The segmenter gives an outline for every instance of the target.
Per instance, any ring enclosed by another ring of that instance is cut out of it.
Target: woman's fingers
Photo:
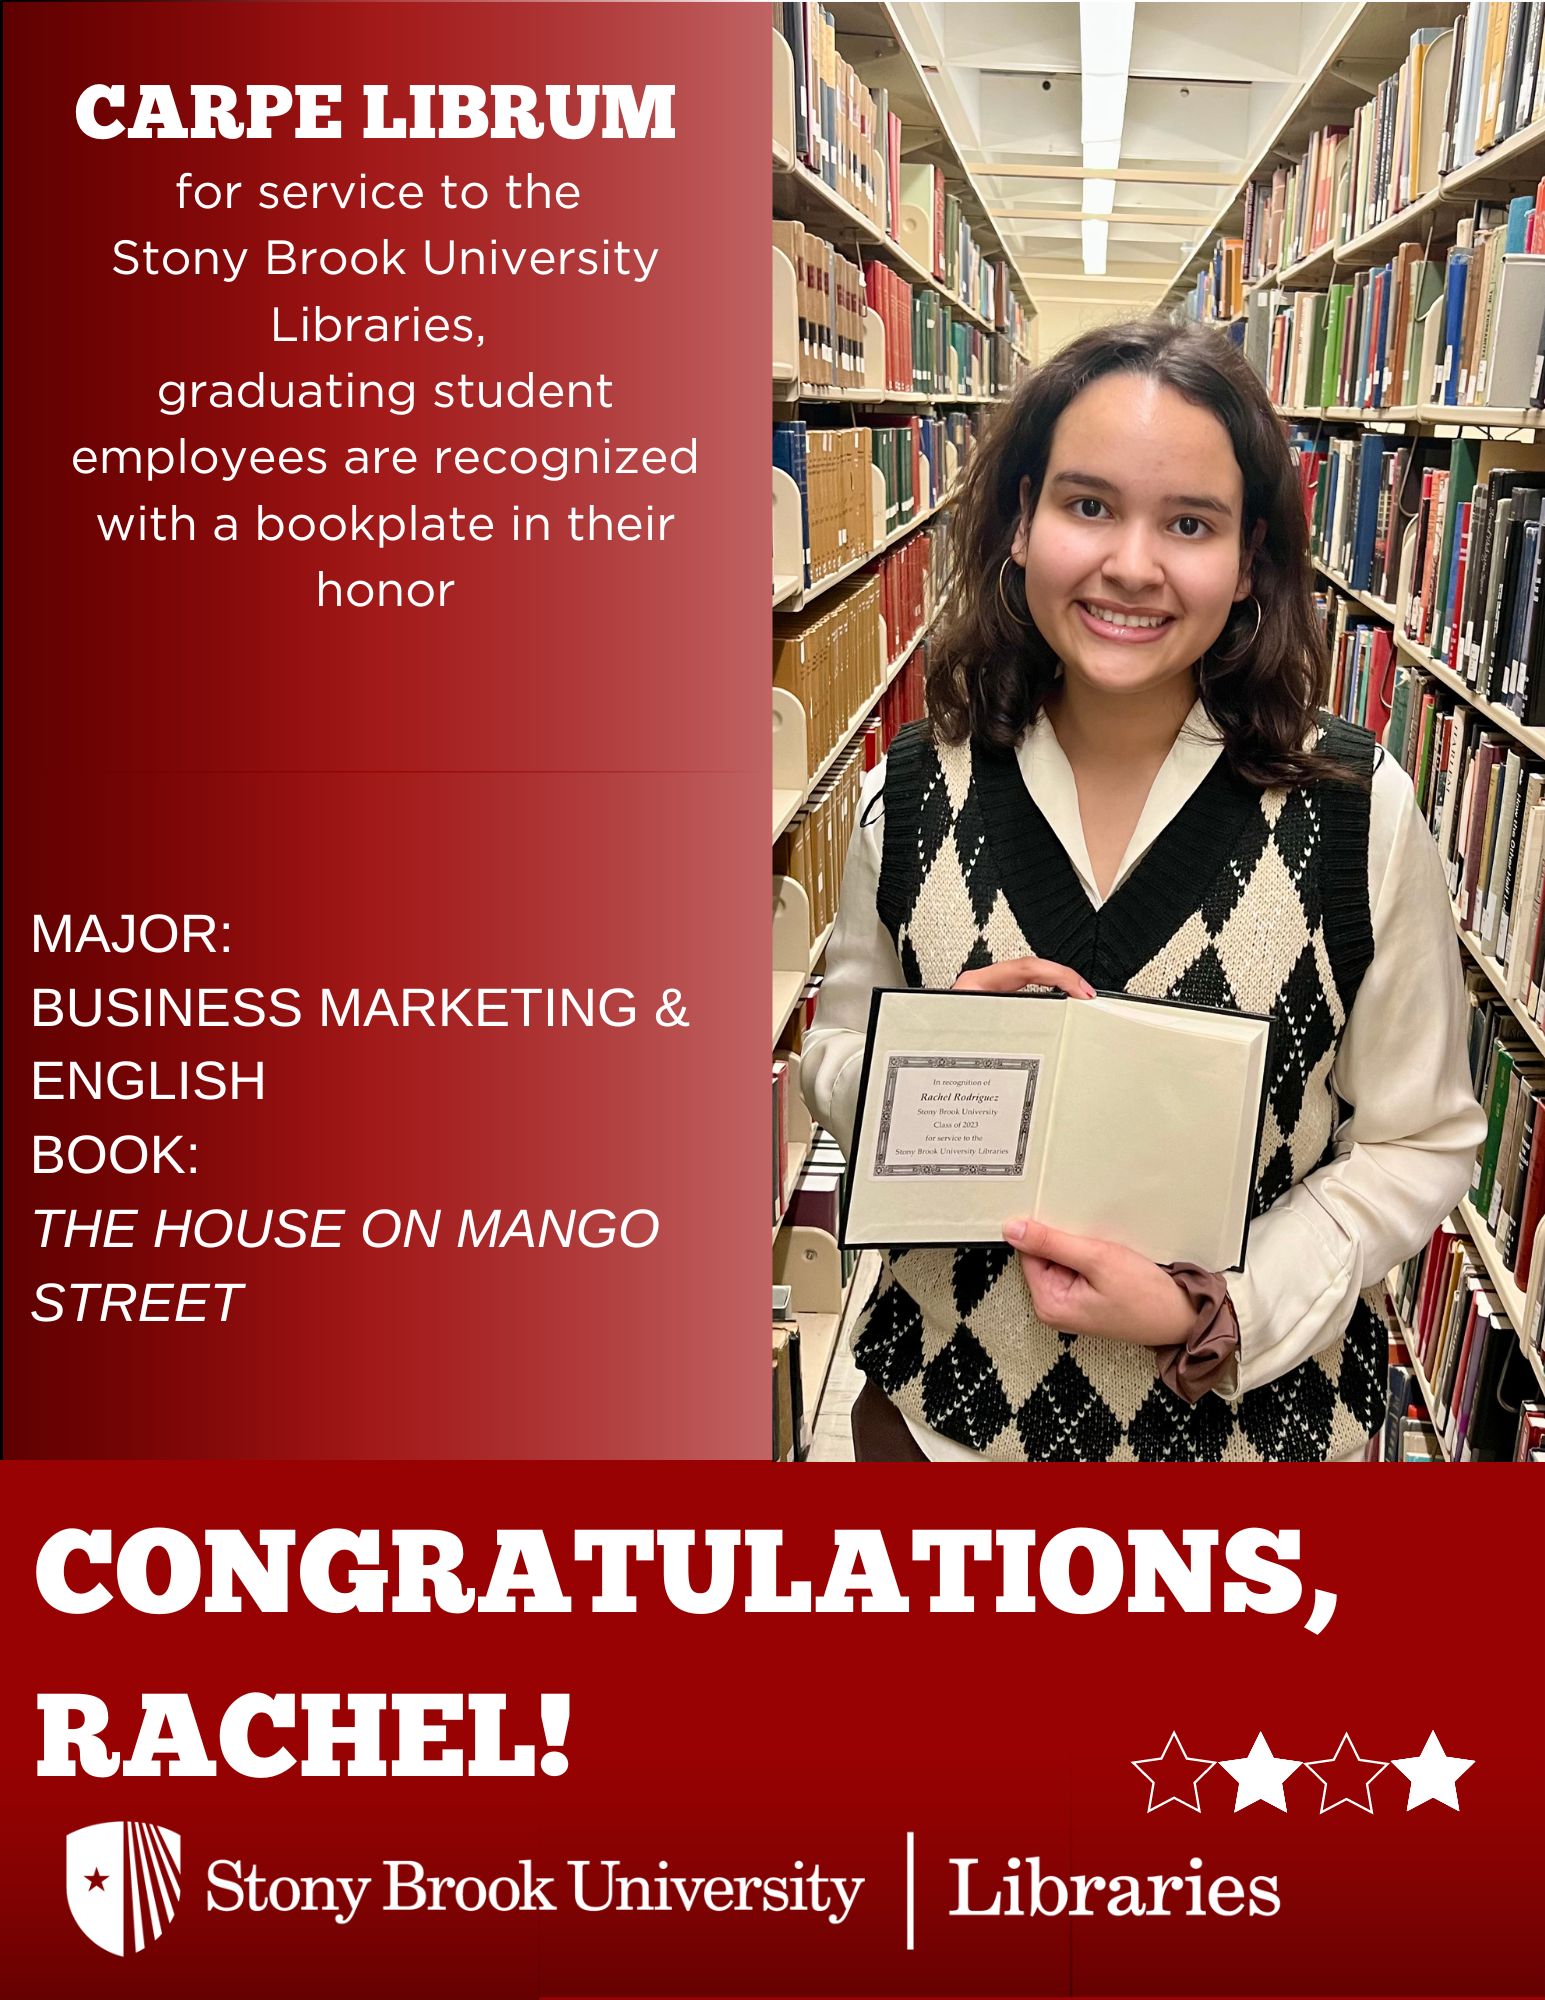
[[[1110,1249],[1104,1241],[1059,1230],[1029,1218],[1007,1220],[1003,1226],[1003,1236],[1026,1260],[1053,1263],[1088,1277],[1095,1275]]]
[[[1037,1317],[1067,1333],[1093,1332],[1089,1311],[1100,1303],[1098,1276],[1108,1247],[1101,1240],[1070,1234],[1029,1219],[1015,1219],[1004,1224],[1003,1235],[1019,1252],[1021,1268]]]
[[[954,990],[1007,994],[1015,993],[1027,986],[1047,986],[1079,998],[1093,998],[1096,990],[1071,968],[1053,961],[1026,956],[965,973],[955,983]]]
[[[1088,1290],[1086,1282],[1079,1273],[1061,1265],[1032,1257],[1022,1257],[1021,1266],[1035,1311],[1042,1320],[1066,1332],[1082,1332],[1080,1309]]]

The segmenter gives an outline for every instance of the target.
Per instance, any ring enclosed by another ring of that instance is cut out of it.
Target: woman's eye
[[[1174,525],[1183,538],[1192,539],[1201,538],[1208,530],[1208,524],[1197,517],[1179,517]]]
[[[1073,502],[1073,509],[1079,518],[1091,521],[1098,519],[1106,510],[1103,502],[1091,496],[1085,496]]]

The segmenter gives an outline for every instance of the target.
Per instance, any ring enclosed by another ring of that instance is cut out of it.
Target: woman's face
[[[1056,425],[1044,484],[1032,518],[1020,521],[1013,544],[1014,559],[1024,567],[1027,610],[1071,677],[1112,693],[1149,691],[1189,672],[1222,631],[1233,604],[1250,594],[1250,569],[1243,547],[1243,479],[1227,432],[1219,418],[1148,376],[1119,372],[1101,377],[1069,403]],[[1028,481],[1020,497],[1028,505]]]

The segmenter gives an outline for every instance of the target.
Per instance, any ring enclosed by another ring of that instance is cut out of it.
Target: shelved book
[[[772,1458],[778,1462],[802,1461],[807,1458],[810,1447],[809,1425],[805,1409],[801,1371],[801,1336],[797,1318],[778,1319],[776,1310],[772,1328],[772,1405],[773,1409]],[[775,1291],[786,1291],[787,1287],[774,1287]]]
[[[1545,774],[1537,760],[1465,703],[1412,668],[1399,668],[1384,742],[1411,776],[1418,803],[1434,833],[1459,925],[1495,963],[1506,995],[1523,1015],[1539,1020],[1545,1007],[1540,995],[1545,957]],[[1479,992],[1496,998],[1488,981]]]
[[[1503,1265],[1524,1293],[1532,1276],[1534,1236],[1545,1207],[1545,1127],[1539,1127],[1540,1100],[1545,1094],[1545,1061],[1527,1044],[1508,1015],[1478,1001],[1472,1006],[1472,1037],[1480,1037],[1477,1095],[1488,1114],[1488,1131],[1479,1152],[1475,1180],[1468,1197],[1473,1210],[1487,1228]]]
[[[926,643],[916,648],[899,674],[887,689],[874,716],[866,726],[863,738],[863,767],[866,772],[873,769],[887,752],[898,731],[908,723],[921,720],[925,711],[924,687],[928,658]]]
[[[1007,334],[1013,345],[1023,345],[1026,315],[1012,291],[1010,265],[977,244],[959,198],[933,163],[902,161],[902,120],[891,107],[889,89],[867,85],[837,49],[835,21],[831,11],[812,4],[780,4],[774,6],[774,24],[791,48],[795,77],[795,151],[804,164],[898,245],[903,241],[903,205],[917,207],[925,218],[927,233],[920,262],[959,299]]]
[[[891,107],[888,88],[867,86],[837,49],[835,19],[829,10],[811,4],[774,4],[773,25],[789,45],[794,69],[795,155],[836,194],[882,231],[890,243],[912,254],[952,298],[986,320],[1004,338],[985,347],[979,387],[962,381],[892,379],[888,388],[961,393],[1009,393],[1023,365],[1017,352],[1026,344],[1026,311],[1013,291],[1011,264],[977,242],[960,197],[934,162],[901,160],[902,123]],[[903,209],[915,210],[922,229],[918,241],[904,219]],[[956,343],[935,325],[933,335],[942,354]],[[896,345],[900,330],[887,322],[888,339]],[[907,289],[918,297],[935,297],[921,287]],[[887,316],[871,295],[875,311]]]
[[[1476,691],[1531,726],[1545,725],[1545,675],[1540,671],[1545,622],[1541,615],[1542,508],[1545,504],[1545,473],[1496,468],[1472,488],[1459,561],[1455,563],[1450,609],[1444,624],[1445,654],[1453,668]]]
[[[1278,291],[1252,294],[1247,313],[1246,353],[1255,363],[1274,402],[1294,407],[1320,403],[1323,364],[1325,294],[1316,292]]]
[[[878,697],[886,665],[880,611],[880,585],[877,577],[866,575],[841,585],[798,613],[774,615],[772,684],[795,696],[805,711],[807,771],[815,772],[860,715]]]
[[[875,769],[887,753],[899,730],[909,723],[921,720],[925,712],[925,683],[929,659],[928,641],[924,639],[915,646],[901,669],[887,687],[872,715],[866,721],[858,739],[862,768],[866,774]]]
[[[837,49],[835,19],[829,10],[810,4],[775,4],[773,25],[789,45],[795,74],[795,151],[800,160],[842,199],[899,244],[906,240],[903,207],[916,207],[927,226],[923,263],[954,297],[1019,340],[1023,333],[1022,308],[1004,303],[1010,292],[1008,261],[991,255],[977,243],[961,202],[933,163],[901,160],[902,122],[890,106],[888,89],[868,87]]]
[[[932,616],[943,579],[936,575],[934,565],[935,550],[948,545],[949,537],[942,527],[938,535],[926,530],[903,541],[877,558],[872,571],[879,584],[881,613],[885,624],[887,651],[893,661],[922,630]]]
[[[1537,4],[1491,5],[1472,0],[1451,25],[1422,26],[1410,35],[1406,61],[1378,84],[1346,125],[1328,124],[1312,135],[1298,159],[1247,185],[1243,197],[1243,268],[1246,283],[1258,282],[1330,245],[1346,243],[1394,217],[1437,187],[1442,174],[1451,174],[1540,118],[1545,108],[1545,66],[1541,62],[1541,7]]]
[[[1454,172],[1540,117],[1545,108],[1545,66],[1541,60],[1541,7],[1537,4],[1488,5],[1472,0],[1456,21],[1450,90],[1445,115],[1445,140],[1439,165],[1444,172]]]
[[[1388,623],[1361,612],[1348,598],[1332,591],[1315,596],[1325,625],[1331,672],[1327,704],[1333,712],[1368,729],[1376,737],[1382,737],[1390,711],[1396,672],[1393,636]]]
[[[1424,1391],[1402,1331],[1391,1330],[1387,1346],[1387,1401],[1380,1455],[1385,1462],[1442,1461],[1443,1454],[1428,1414]],[[1386,1310],[1393,1310],[1393,1301],[1388,1302]]]
[[[917,390],[913,353],[913,287],[889,265],[877,258],[871,258],[863,267],[862,273],[868,306],[880,319],[884,333],[886,362],[885,387],[892,391],[911,393]]]
[[[1424,27],[1411,34],[1406,60],[1394,74],[1385,79],[1352,117],[1337,229],[1337,240],[1345,242],[1383,223],[1436,186],[1443,156],[1444,125],[1456,39],[1453,27]]]
[[[775,1057],[772,1064],[772,1215],[775,1224],[780,1220],[787,1206],[791,1186],[789,1124],[791,1087],[791,1068],[790,1059]]]
[[[879,137],[881,128],[876,98],[837,50],[834,16],[816,4],[781,4],[774,7],[774,25],[789,45],[795,68],[795,147],[799,158],[843,200],[873,222],[881,223],[885,213],[885,172]],[[886,145],[892,136],[887,122]],[[899,146],[899,123],[894,134]]]
[[[1001,385],[996,379],[1005,358],[998,336],[970,324],[953,311],[948,301],[927,287],[911,285],[879,258],[870,258],[863,267],[867,302],[881,320],[886,332],[887,388],[927,395],[989,395],[1012,386],[1013,370]]]
[[[1338,192],[1343,185],[1348,144],[1348,127],[1328,124],[1313,133],[1297,161],[1274,172],[1265,218],[1264,269],[1284,268],[1302,261],[1332,242],[1336,223]]]
[[[775,423],[772,428],[772,463],[789,475],[800,494],[805,553],[803,582],[806,588],[823,581],[873,551],[873,520],[868,471],[872,446],[868,428],[822,429],[801,421]]]
[[[1437,308],[1443,293],[1444,266],[1424,253],[1421,242],[1409,241],[1398,246],[1385,264],[1336,279],[1327,287],[1322,310],[1323,332],[1319,347],[1318,392],[1303,399],[1320,405],[1383,409],[1431,400],[1434,348],[1442,315]]]
[[[1519,1422],[1513,1457],[1516,1462],[1545,1463],[1545,1402],[1525,1400],[1520,1409]]]
[[[1527,407],[1532,400],[1545,308],[1545,256],[1525,250],[1537,220],[1536,198],[1522,195],[1507,205],[1478,203],[1472,216],[1460,221],[1455,245],[1446,254],[1442,295],[1434,307],[1440,326],[1430,381],[1424,382],[1417,400],[1455,406]]]
[[[973,457],[979,433],[978,418],[964,411],[944,415],[877,418],[867,430],[873,463],[881,471],[886,499],[886,532],[893,533],[936,506]]]
[[[811,976],[804,989],[794,1017],[792,1017],[792,1027],[798,1030],[804,1030],[813,1026],[824,975],[817,972]]]
[[[1402,244],[1387,264],[1332,283],[1327,292],[1269,290],[1251,295],[1244,350],[1275,401],[1289,407],[1350,407],[1373,412],[1428,403],[1521,410],[1533,405],[1538,391],[1545,312],[1545,255],[1525,251],[1540,219],[1537,196],[1517,198],[1507,210],[1479,206],[1440,265],[1414,241]]]
[[[865,767],[860,746],[856,741],[833,764],[774,846],[773,873],[798,880],[810,901],[812,933],[818,938],[834,922],[842,874],[856,818]]]
[[[898,173],[902,212],[899,239],[953,297],[990,321],[995,321],[997,291],[1002,264],[988,257],[975,241],[959,197],[949,189],[942,170],[932,162],[902,160]]]
[[[1439,1445],[1438,1454],[1456,1462],[1506,1460],[1514,1451],[1518,1405],[1531,1380],[1528,1365],[1501,1304],[1463,1232],[1446,1223],[1435,1231],[1427,1246],[1393,1275],[1392,1295],[1410,1336],[1410,1351],[1432,1396],[1423,1413]],[[1392,1383],[1391,1404],[1399,1393]]]
[[[1433,439],[1410,440],[1371,431],[1352,436],[1336,436],[1313,445],[1313,456],[1320,460],[1305,490],[1312,550],[1345,584],[1386,601],[1402,601],[1402,565],[1407,556],[1405,496],[1419,488],[1423,475],[1447,457],[1448,445]],[[1289,448],[1303,455],[1295,437]],[[1300,467],[1301,489],[1306,484]]]
[[[1398,1424],[1397,1440],[1393,1456],[1398,1462],[1443,1462],[1444,1455],[1433,1427],[1414,1402]]]
[[[999,398],[1007,398],[1030,371],[1030,365],[1020,351],[1024,338],[1022,323],[1020,330],[1012,335],[1000,332],[993,336],[990,351],[990,393]]]
[[[1476,692],[1533,727],[1545,716],[1545,678],[1541,672],[1541,511],[1545,474],[1497,467],[1478,480],[1479,445],[1461,437],[1445,446],[1430,444],[1394,467],[1406,513],[1395,577],[1384,581],[1399,599],[1401,633],[1461,677]]]
[[[1028,327],[1026,315],[1023,307],[1011,288],[1006,261],[1000,260],[997,267],[995,326],[1009,348],[1022,348],[1025,344]]]
[[[773,243],[789,260],[795,272],[800,348],[800,380],[806,387],[863,387],[868,304],[862,267],[799,222],[773,220]]]
[[[1264,279],[1277,269],[1280,261],[1281,212],[1286,170],[1278,169],[1270,180],[1257,180],[1246,184],[1242,196],[1244,214],[1242,235],[1244,279],[1248,285]]]
[[[1244,312],[1244,239],[1221,236],[1215,239],[1210,259],[1198,273],[1188,305],[1188,317],[1204,323],[1232,320]]]
[[[786,1226],[817,1229],[838,1240],[846,1198],[848,1167],[831,1135],[818,1131],[813,1140],[809,1160],[794,1187],[785,1219]],[[857,1264],[857,1251],[842,1250],[841,1274],[844,1285],[852,1278]]]

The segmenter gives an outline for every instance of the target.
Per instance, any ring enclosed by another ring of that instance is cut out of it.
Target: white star
[[[1423,1750],[1418,1757],[1392,1760],[1395,1766],[1409,1782],[1408,1811],[1429,1800],[1443,1804],[1456,1811],[1460,1810],[1456,1794],[1456,1781],[1475,1761],[1446,1755],[1434,1731],[1430,1733]]]
[[[1285,1812],[1284,1780],[1300,1767],[1298,1762],[1277,1757],[1272,1754],[1263,1735],[1259,1732],[1247,1757],[1231,1760],[1221,1760],[1222,1767],[1235,1781],[1237,1788],[1235,1812],[1254,1802],[1263,1802]]]

